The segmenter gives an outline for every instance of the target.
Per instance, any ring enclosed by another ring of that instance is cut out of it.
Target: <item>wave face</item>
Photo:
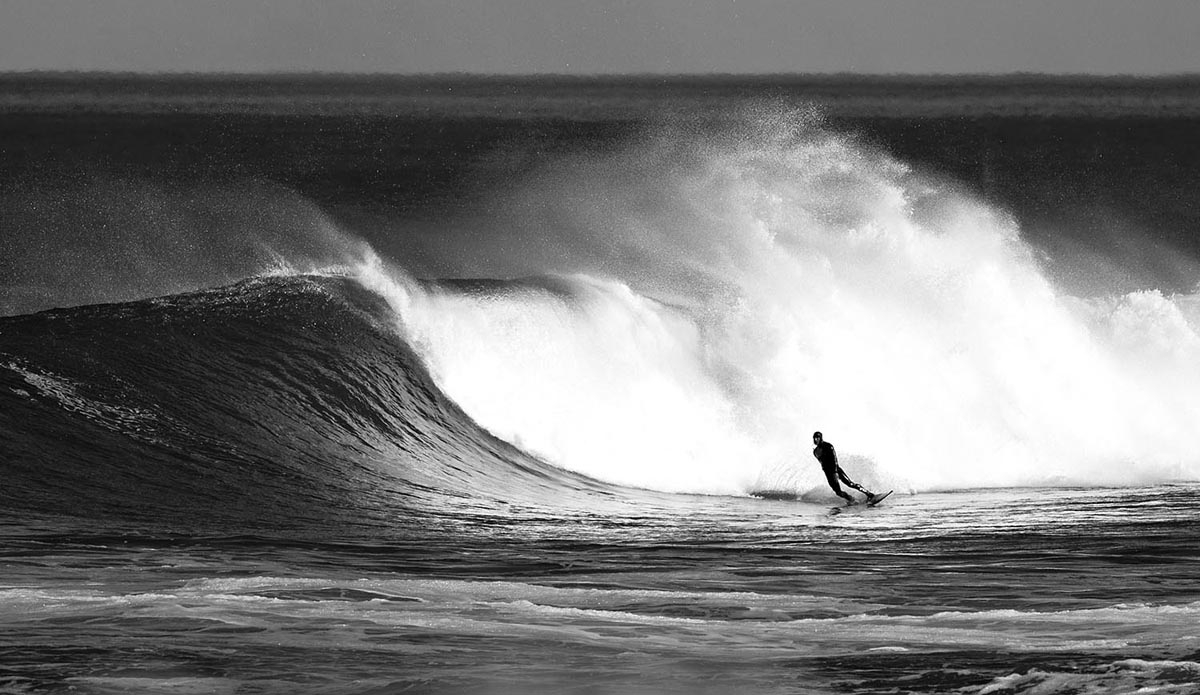
[[[288,215],[290,195],[276,196],[256,251],[234,260],[210,257],[190,275],[177,275],[182,244],[146,276],[203,286],[246,275],[246,263],[274,266],[275,276],[197,294],[7,318],[0,325],[1,422],[15,442],[11,465],[34,501],[54,487],[98,483],[126,507],[177,503],[200,506],[253,482],[280,489],[266,498],[284,515],[305,515],[304,494],[401,494],[419,508],[428,495],[469,499],[480,482],[499,499],[558,499],[613,484],[671,492],[743,494],[754,489],[823,490],[808,435],[819,428],[836,444],[851,475],[871,487],[923,490],[1035,485],[1117,485],[1200,479],[1200,296],[1154,289],[1072,296],[1055,275],[1080,259],[1047,257],[1025,241],[1013,219],[948,182],[915,170],[812,116],[772,106],[746,110],[711,122],[668,125],[607,150],[593,149],[541,163],[517,182],[491,183],[488,230],[449,226],[406,246],[426,265],[508,280],[417,282],[402,258],[374,251],[306,202]],[[302,221],[293,240],[286,233],[291,218]],[[122,285],[113,296],[122,300],[137,289]]]
[[[177,520],[186,527],[207,522],[293,527],[297,524],[374,523],[394,527],[440,509],[450,513],[485,511],[489,503],[540,499],[550,490],[561,500],[597,487],[533,459],[484,432],[438,391],[413,353],[394,334],[388,306],[349,279],[301,276],[250,280],[225,288],[146,301],[59,310],[0,320],[0,436],[5,442],[5,505],[8,512],[77,514],[126,520]]]
[[[949,183],[924,175],[844,134],[831,132],[810,116],[770,109],[743,115],[736,125],[670,127],[615,152],[574,156],[546,167],[504,200],[507,219],[482,241],[493,266],[542,278],[514,286],[487,286],[464,292],[445,288],[393,300],[406,322],[406,330],[444,390],[488,430],[562,466],[605,480],[676,491],[735,493],[755,487],[803,489],[821,485],[808,453],[810,432],[822,429],[869,485],[923,490],[988,486],[1128,484],[1200,477],[1200,296],[1143,291],[1072,297],[1054,281],[1054,262],[1023,241],[1015,221]],[[444,250],[459,248],[467,241],[450,235]]]

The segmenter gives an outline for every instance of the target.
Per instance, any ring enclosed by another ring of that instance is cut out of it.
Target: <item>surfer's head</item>
[[[819,431],[815,431],[812,436],[814,442],[819,443],[822,441],[823,437],[822,433]]]

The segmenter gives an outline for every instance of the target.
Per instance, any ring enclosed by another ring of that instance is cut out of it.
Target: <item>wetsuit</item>
[[[851,502],[855,501],[850,494],[841,489],[839,480],[849,487],[857,490],[871,498],[872,493],[848,478],[838,463],[836,452],[832,444],[827,441],[823,441],[813,449],[813,454],[821,464],[829,485],[838,496]]]

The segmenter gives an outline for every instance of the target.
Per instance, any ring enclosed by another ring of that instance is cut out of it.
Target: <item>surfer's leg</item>
[[[839,465],[837,468],[837,477],[850,488],[857,490],[868,496],[869,499],[875,495],[865,488],[848,478],[843,469],[842,470]]]
[[[836,466],[827,467],[823,465],[823,469],[826,475],[828,483],[832,490],[840,497],[850,502],[854,502],[853,496],[841,489],[838,480],[838,475],[840,468]]]

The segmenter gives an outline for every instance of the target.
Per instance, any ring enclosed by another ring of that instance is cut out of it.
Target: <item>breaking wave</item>
[[[499,279],[420,281],[324,219],[294,266],[275,241],[272,276],[196,294],[11,317],[0,321],[1,424],[14,443],[9,465],[40,496],[100,474],[80,472],[102,460],[116,478],[147,479],[152,460],[192,478],[151,482],[172,490],[217,486],[188,499],[200,505],[266,469],[351,494],[427,490],[466,498],[479,485],[515,500],[557,496],[560,487],[610,494],[604,483],[672,492],[742,494],[757,488],[807,490],[823,484],[809,454],[809,433],[819,428],[837,445],[847,470],[870,486],[919,490],[1022,485],[1118,485],[1200,477],[1200,297],[1147,289],[1125,294],[1072,297],[1054,281],[1054,262],[1024,241],[1014,220],[952,184],[912,168],[807,115],[767,108],[735,120],[668,126],[615,151],[568,156],[498,195],[496,226],[484,237],[448,230],[424,251],[433,256],[486,258],[476,274]],[[69,435],[83,421],[89,434]]]

